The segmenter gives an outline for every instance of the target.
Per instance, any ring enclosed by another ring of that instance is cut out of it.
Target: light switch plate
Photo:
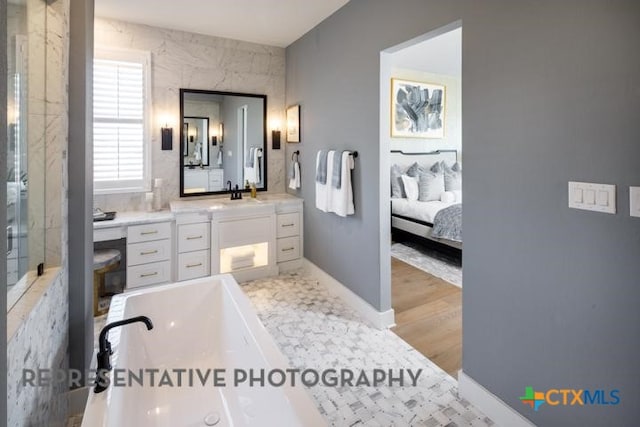
[[[636,187],[631,186],[629,190],[630,198],[630,215],[633,217],[640,217],[640,187],[636,186]]]
[[[616,213],[616,185],[579,182],[569,182],[568,187],[568,193],[569,207],[572,208],[614,214]]]

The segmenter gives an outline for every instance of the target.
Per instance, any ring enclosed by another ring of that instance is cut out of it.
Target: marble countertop
[[[114,220],[92,222],[94,230],[125,226],[149,223],[154,223],[158,222],[171,221],[174,219],[174,214],[169,210],[164,210],[160,211],[151,212],[141,211],[133,211],[117,212]]]
[[[291,195],[286,193],[279,193],[277,194],[258,194],[257,198],[251,198],[243,194],[243,199],[239,200],[230,200],[228,195],[212,198],[192,200],[177,200],[170,203],[171,212],[175,214],[201,212],[211,212],[229,209],[234,209],[249,208],[262,205],[273,205],[293,203],[302,203],[303,199]]]
[[[140,211],[131,211],[117,212],[115,219],[107,221],[100,221],[92,223],[94,230],[105,229],[124,226],[170,221],[174,219],[176,214],[184,213],[205,212],[211,212],[229,209],[248,208],[261,205],[272,205],[293,204],[302,203],[303,199],[286,193],[264,194],[259,193],[257,198],[253,199],[248,196],[248,194],[243,194],[243,199],[239,200],[230,200],[228,195],[195,200],[191,199],[183,199],[170,202],[170,209],[152,212]]]

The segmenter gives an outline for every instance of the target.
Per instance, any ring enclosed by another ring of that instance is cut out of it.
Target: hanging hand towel
[[[217,162],[218,166],[222,166],[223,160],[223,156],[222,149],[219,149],[218,151],[217,158]]]
[[[336,188],[332,185],[328,186],[329,200],[329,212],[333,212],[342,217],[349,215],[353,215],[355,211],[353,200],[353,194],[351,178],[351,171],[354,167],[354,160],[349,151],[344,151],[341,153],[335,152],[334,156],[341,156],[340,188]],[[327,176],[332,176],[334,161],[327,161],[328,165],[332,170],[328,172]]]
[[[329,192],[330,182],[327,182],[327,176],[331,176],[333,168],[332,163],[328,160],[332,159],[333,151],[320,150],[317,155],[316,162],[316,207],[324,212],[328,212],[329,206]],[[322,182],[322,178],[324,178],[324,182]]]
[[[289,183],[289,188],[293,190],[299,189],[301,187],[300,170],[300,166],[298,161],[292,161],[290,178]]]

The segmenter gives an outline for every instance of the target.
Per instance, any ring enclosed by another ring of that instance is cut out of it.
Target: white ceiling
[[[286,47],[310,30],[350,0],[170,0],[95,0],[95,16],[191,32],[281,47]]]
[[[410,46],[392,54],[393,62],[395,67],[419,70],[437,74],[441,74],[461,77],[461,67],[462,29],[459,28],[438,36]]]

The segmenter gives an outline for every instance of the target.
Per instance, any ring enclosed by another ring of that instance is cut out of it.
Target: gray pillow
[[[445,171],[444,175],[445,191],[457,191],[461,190],[461,172],[455,171],[450,169],[447,171]]]
[[[433,164],[430,169],[431,172],[438,173],[443,173],[445,169],[445,165],[444,161],[442,161]]]
[[[415,163],[410,166],[405,173],[407,175],[413,177],[417,177],[421,168],[420,167],[416,161]]]
[[[405,197],[404,192],[403,184],[401,179],[402,171],[398,165],[394,164],[391,168],[391,197],[396,198],[401,198]]]
[[[429,201],[440,200],[441,195],[445,190],[444,174],[440,173],[436,173],[429,171],[422,171],[419,175],[419,192],[418,201]]]

